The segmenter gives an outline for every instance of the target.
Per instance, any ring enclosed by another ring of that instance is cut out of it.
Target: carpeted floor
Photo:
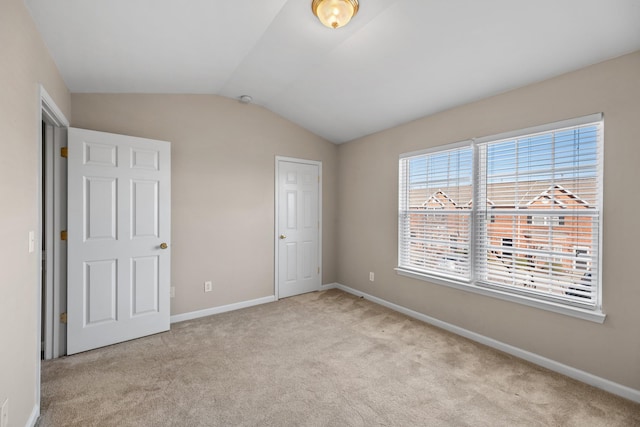
[[[640,426],[640,405],[623,399],[430,326],[370,302],[334,289],[285,299],[277,302],[172,325],[172,331],[44,363],[42,367],[42,414],[37,426],[434,426]]]

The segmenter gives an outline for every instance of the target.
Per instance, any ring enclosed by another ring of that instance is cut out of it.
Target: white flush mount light
[[[248,104],[252,102],[252,97],[248,95],[242,95],[238,98],[240,103],[244,104]]]
[[[330,28],[336,29],[345,25],[355,16],[359,8],[358,0],[312,0],[312,11],[318,18],[322,24]]]

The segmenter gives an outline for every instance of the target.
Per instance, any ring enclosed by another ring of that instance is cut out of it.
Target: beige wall
[[[2,149],[0,161],[0,257],[0,404],[9,398],[10,426],[24,426],[36,405],[37,330],[38,302],[38,270],[36,253],[28,253],[28,231],[38,229],[38,167],[39,113],[40,109],[39,84],[43,85],[66,116],[70,117],[70,96],[38,33],[22,0],[1,0],[0,5],[0,130]]]
[[[72,94],[72,126],[108,132],[172,141],[172,284],[177,290],[172,302],[171,314],[179,314],[274,295],[274,180],[276,155],[323,161],[323,283],[330,283],[336,280],[336,253],[335,249],[337,174],[337,147],[259,106],[241,104],[234,100],[212,95],[128,95]],[[213,280],[213,292],[204,294],[202,287],[205,280]]]
[[[339,146],[338,255],[338,282],[439,319],[627,386],[640,390],[640,309],[640,282],[637,277],[640,202],[638,186],[640,176],[640,51],[632,54],[520,89],[431,116]],[[605,132],[603,272],[603,301],[607,319],[602,325],[397,275],[394,271],[397,261],[397,197],[398,157],[401,153],[585,115],[597,112],[605,113]],[[376,272],[374,284],[368,281],[368,271]]]
[[[636,187],[640,179],[640,142],[640,52],[518,90],[438,114],[337,147],[262,108],[215,96],[173,95],[118,95],[78,94],[70,96],[21,0],[0,1],[0,132],[5,155],[0,156],[0,211],[2,244],[0,252],[0,404],[9,397],[10,426],[24,426],[37,403],[38,266],[36,254],[27,253],[27,232],[38,229],[38,194],[39,82],[43,85],[74,126],[172,141],[173,183],[172,284],[177,288],[171,312],[177,314],[273,295],[274,155],[322,160],[324,177],[323,284],[337,281],[423,313],[625,385],[640,390],[640,309],[640,287],[634,274],[640,230],[636,218],[640,205]],[[604,308],[608,319],[601,325],[395,275],[397,256],[397,166],[399,153],[602,111],[605,115],[605,201],[604,218]],[[203,294],[202,281],[214,280],[214,292]],[[368,271],[376,271],[376,282],[368,282]]]

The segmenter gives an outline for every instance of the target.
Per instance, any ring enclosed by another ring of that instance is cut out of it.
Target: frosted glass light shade
[[[330,28],[338,28],[347,24],[357,12],[359,7],[358,0],[312,0],[312,7],[313,13],[317,16],[321,23]]]

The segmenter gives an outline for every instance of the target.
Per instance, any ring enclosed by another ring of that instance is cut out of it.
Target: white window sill
[[[605,314],[598,310],[592,310],[569,306],[522,295],[514,294],[496,289],[482,287],[463,282],[446,279],[429,275],[398,267],[394,270],[400,275],[449,287],[456,289],[474,293],[524,305],[569,316],[602,324],[606,318]]]

